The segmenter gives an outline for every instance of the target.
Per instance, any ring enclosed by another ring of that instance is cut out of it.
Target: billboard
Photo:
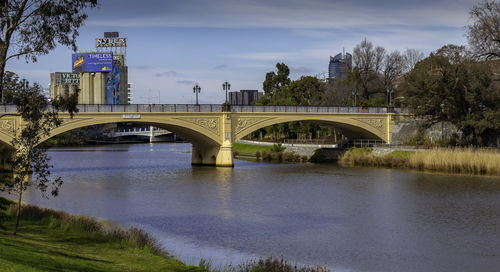
[[[112,71],[113,61],[113,52],[105,52],[103,53],[76,53],[72,54],[72,68],[73,72],[77,72],[81,73],[86,72],[108,72]]]
[[[115,61],[112,72],[107,74],[106,83],[106,103],[109,104],[120,104],[120,68],[119,64]]]
[[[80,83],[80,73],[62,72],[56,72],[55,75],[55,84],[58,85],[79,85]]]
[[[127,45],[126,38],[97,38],[96,41],[96,48],[105,47],[126,47]]]

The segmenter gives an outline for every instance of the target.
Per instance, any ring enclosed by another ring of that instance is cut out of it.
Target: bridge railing
[[[222,112],[222,104],[216,104],[137,104],[115,105],[93,104],[95,105],[81,104],[76,106],[82,113],[93,112],[120,112],[129,113],[140,112]],[[382,107],[360,107],[338,106],[247,106],[231,105],[231,112],[239,113],[240,112],[279,112],[318,113],[386,113],[390,112],[397,113],[408,113],[408,110],[404,108]],[[15,113],[17,110],[15,105],[0,105],[0,113]]]

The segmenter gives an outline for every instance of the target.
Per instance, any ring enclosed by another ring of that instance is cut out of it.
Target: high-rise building
[[[329,69],[329,78],[343,78],[346,76],[347,72],[351,70],[352,66],[352,56],[350,53],[346,53],[342,52],[333,57],[330,56]]]
[[[253,101],[254,101],[260,98],[263,94],[262,92],[258,92],[258,90],[241,90],[238,92],[229,92],[229,101],[231,105],[251,105]]]

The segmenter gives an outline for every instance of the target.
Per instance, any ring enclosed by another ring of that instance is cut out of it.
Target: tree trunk
[[[18,205],[16,215],[16,223],[14,229],[13,235],[16,235],[19,224],[20,216],[21,212],[22,196],[23,191],[22,184],[20,186],[18,201]]]

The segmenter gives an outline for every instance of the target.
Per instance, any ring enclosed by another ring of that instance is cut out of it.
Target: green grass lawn
[[[153,254],[148,248],[142,248],[132,247],[123,241],[109,239],[99,232],[88,232],[72,228],[50,227],[50,221],[45,218],[41,220],[22,220],[16,236],[12,235],[14,219],[8,216],[0,229],[0,271],[4,272],[9,271],[203,271],[200,267],[188,266],[175,259]]]
[[[233,146],[233,151],[235,151],[242,155],[256,156],[254,155],[258,151],[262,152],[263,151],[270,152],[273,146],[269,145],[256,145],[248,144],[234,143]]]

